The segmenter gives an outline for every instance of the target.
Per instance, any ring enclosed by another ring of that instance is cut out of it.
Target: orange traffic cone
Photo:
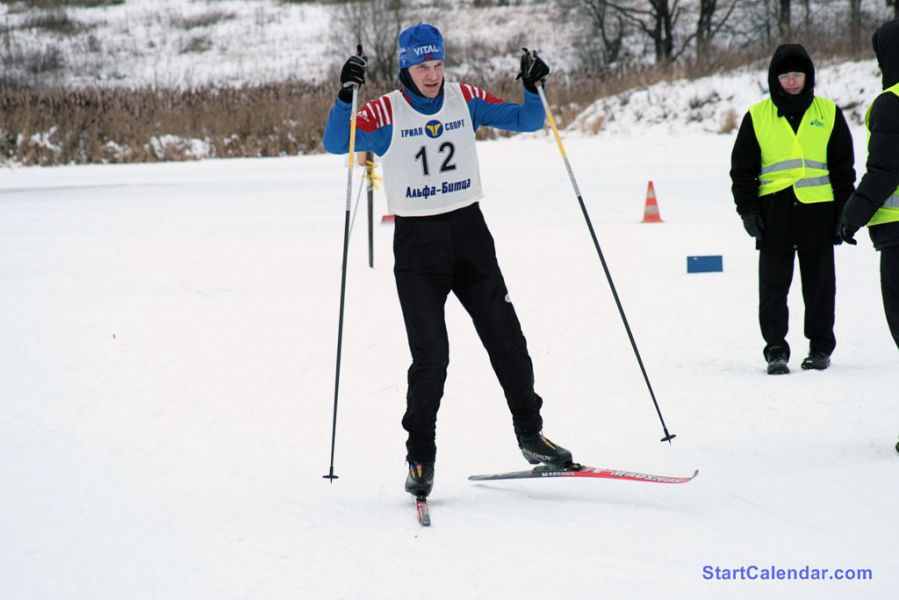
[[[656,198],[653,182],[649,180],[646,195],[644,214],[642,223],[658,223],[662,222]]]

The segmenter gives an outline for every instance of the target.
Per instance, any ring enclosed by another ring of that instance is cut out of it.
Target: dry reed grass
[[[38,90],[0,89],[0,160],[26,165],[139,162],[206,157],[260,157],[299,154],[320,151],[323,124],[333,99],[333,86],[317,86],[300,82],[286,82],[277,84],[229,88],[208,87],[191,90],[129,89],[60,89]],[[203,157],[182,149],[171,140],[181,140],[184,148],[192,140],[199,140],[206,149]]]

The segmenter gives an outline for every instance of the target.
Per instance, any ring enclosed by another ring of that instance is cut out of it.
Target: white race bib
[[[475,203],[483,196],[480,179],[473,124],[459,84],[447,82],[444,87],[444,101],[440,111],[433,115],[425,115],[414,110],[398,89],[389,94],[393,117],[393,131],[389,148],[382,158],[385,190],[389,212],[401,216],[422,216],[446,213]]]

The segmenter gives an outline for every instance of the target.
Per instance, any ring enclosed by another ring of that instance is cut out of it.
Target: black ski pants
[[[889,328],[895,343],[899,348],[899,245],[882,247],[880,264],[881,274],[881,285],[884,308]]]
[[[834,324],[835,318],[835,282],[834,247],[829,245],[797,250],[790,249],[780,250],[761,249],[759,259],[759,319],[762,335],[765,341],[764,355],[767,360],[772,349],[782,348],[789,359],[790,347],[786,340],[788,329],[788,312],[787,297],[793,276],[795,256],[798,256],[805,312],[804,319],[804,334],[809,340],[809,352],[819,351],[829,356],[835,348]]]
[[[494,243],[477,203],[470,206],[440,215],[417,217],[396,217],[394,241],[395,277],[412,359],[408,374],[407,407],[402,423],[407,433],[407,461],[434,461],[436,454],[436,420],[449,364],[449,346],[444,313],[445,302],[450,292],[454,293],[470,316],[506,397],[517,435],[539,432],[543,428],[540,413],[542,401],[534,391],[533,367],[519,321],[509,297],[496,257]]]

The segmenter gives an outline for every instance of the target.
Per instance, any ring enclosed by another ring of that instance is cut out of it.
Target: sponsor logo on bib
[[[435,120],[431,120],[425,125],[425,129],[428,137],[436,139],[443,133],[443,124],[439,121]]]

